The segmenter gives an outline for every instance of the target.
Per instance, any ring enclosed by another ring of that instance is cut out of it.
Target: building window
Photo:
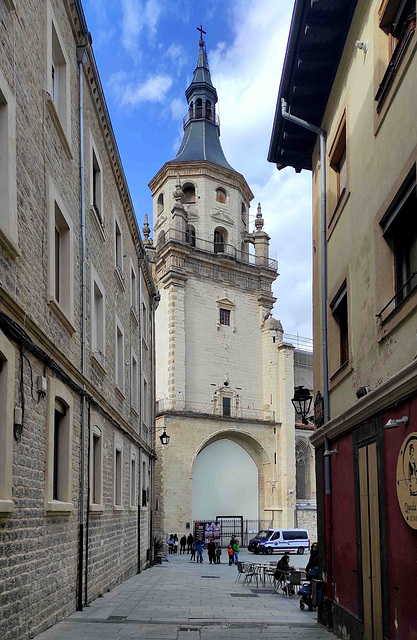
[[[91,341],[91,347],[92,355],[94,356],[101,366],[104,366],[105,350],[105,346],[106,342],[105,337],[105,290],[93,266],[91,266]]]
[[[158,198],[157,201],[157,213],[158,215],[162,213],[164,209],[164,195],[161,193]]]
[[[330,160],[330,166],[336,174],[336,197],[337,203],[346,190],[347,182],[346,148],[346,114],[345,112],[340,123],[334,140],[329,154]]]
[[[123,273],[123,240],[121,228],[119,222],[115,217],[114,232],[115,255],[114,253],[115,260],[115,265],[121,274]]]
[[[92,410],[90,417],[91,426],[90,437],[90,510],[95,511],[103,510],[103,441],[101,423],[101,418],[98,413]]]
[[[196,118],[202,118],[203,116],[203,110],[202,99],[200,98],[199,97],[196,101]]]
[[[47,84],[46,88],[50,98],[48,105],[61,138],[62,138],[60,127],[65,135],[67,145],[69,144],[70,138],[71,113],[70,104],[70,65],[65,50],[64,42],[62,38],[51,8],[49,1],[47,7]],[[51,103],[54,107],[49,107]]]
[[[124,391],[124,331],[121,322],[116,315],[115,326],[116,324],[115,339],[115,378],[116,386],[119,390]]]
[[[103,175],[102,166],[96,145],[95,145],[91,131],[90,132],[90,204],[102,234],[104,227],[103,189]]]
[[[221,308],[219,309],[220,317],[220,324],[230,326],[231,312],[229,309],[225,309]]]
[[[377,112],[379,112],[388,93],[407,50],[410,42],[415,32],[416,24],[416,5],[415,0],[383,0],[379,10],[379,25],[382,30],[387,36],[387,51],[389,63],[378,89],[375,99],[377,103]]]
[[[131,356],[131,406],[137,410],[138,408],[138,390],[139,392],[138,383],[138,360],[136,355],[132,349]]]
[[[222,413],[223,417],[231,417],[231,398],[229,397],[223,396],[222,399]]]
[[[227,242],[227,232],[224,228],[219,227],[215,229],[214,234],[214,252],[216,253],[225,252],[225,245]]]
[[[380,222],[385,240],[387,241],[393,253],[394,263],[394,307],[401,303],[416,287],[417,283],[417,221],[416,217],[417,205],[416,182],[416,169],[415,164],[388,210]]]
[[[184,204],[192,204],[196,202],[195,189],[194,185],[188,183],[184,185],[183,190],[184,195],[183,200]]]
[[[141,503],[142,507],[146,507],[147,505],[147,498],[146,471],[146,463],[147,462],[143,461],[142,466],[142,498]]]
[[[221,203],[226,205],[227,199],[226,191],[222,188],[217,188],[216,191],[216,201]]]
[[[143,391],[142,410],[142,414],[143,424],[146,426],[148,423],[148,384],[145,378],[143,378]]]
[[[74,319],[73,298],[74,267],[73,262],[73,225],[72,220],[66,210],[50,178],[48,182],[49,199],[49,304],[51,308],[71,334],[75,331],[73,324]]]
[[[193,247],[197,246],[196,245],[196,234],[195,229],[193,225],[186,225],[186,234],[185,239],[186,243]]]
[[[142,302],[141,317],[141,324],[142,328],[141,332],[142,338],[146,343],[147,341],[147,333],[148,329],[147,316],[147,310],[146,306],[144,302]]]
[[[245,227],[247,227],[247,211],[246,207],[244,203],[241,203],[241,219]]]
[[[122,456],[123,446],[121,438],[115,434],[114,441],[114,508],[122,508],[122,491],[123,461]]]
[[[134,268],[132,262],[131,264],[130,290],[131,298],[131,308],[135,310],[137,312],[138,289],[136,272]]]
[[[0,422],[0,513],[8,513],[14,511],[14,503],[12,499],[12,477],[13,443],[14,403],[15,377],[15,349],[0,329],[0,388],[1,410],[2,416]]]
[[[73,509],[72,499],[72,441],[73,419],[73,404],[72,397],[69,391],[61,382],[54,379],[49,379],[48,386],[47,446],[46,499],[46,512],[62,512],[67,513]]]
[[[348,323],[348,308],[347,285],[345,281],[344,283],[330,305],[333,318],[336,322],[338,328],[339,358],[339,367],[343,366],[349,360],[349,346]]]
[[[130,469],[130,506],[135,508],[137,502],[136,493],[136,454],[132,452],[131,456]]]
[[[18,254],[17,244],[18,240],[17,209],[16,164],[16,146],[15,101],[13,94],[0,70],[0,194],[0,243],[10,257],[15,258]]]

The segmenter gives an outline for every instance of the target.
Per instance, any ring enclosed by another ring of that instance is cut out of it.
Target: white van
[[[308,531],[301,529],[270,529],[260,531],[255,538],[251,539],[248,546],[248,550],[253,551],[255,554],[260,553],[272,554],[275,550],[280,553],[289,552],[296,552],[299,554],[303,554],[305,550],[310,550],[310,541]]]

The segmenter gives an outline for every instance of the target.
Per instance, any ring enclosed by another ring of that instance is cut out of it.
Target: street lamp
[[[166,445],[169,443],[170,437],[166,432],[165,428],[163,432],[159,437],[162,445]]]
[[[308,389],[306,389],[302,386],[300,386],[295,388],[294,398],[291,401],[297,414],[301,415],[302,419],[302,423],[306,425],[308,424],[306,417],[309,413],[313,397]]]

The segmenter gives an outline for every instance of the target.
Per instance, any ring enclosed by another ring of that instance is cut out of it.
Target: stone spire
[[[260,201],[258,204],[256,217],[255,222],[255,227],[257,232],[262,230],[264,225],[264,220],[262,216],[261,206]]]
[[[145,214],[144,219],[144,223],[142,229],[143,234],[144,238],[144,244],[149,244],[149,236],[151,232],[148,222],[148,214]]]

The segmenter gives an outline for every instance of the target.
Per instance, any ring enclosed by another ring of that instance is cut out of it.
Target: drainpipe
[[[158,306],[160,298],[158,293],[151,298],[151,346],[152,390],[151,414],[152,444],[152,449],[155,450],[156,426],[155,419],[156,375],[155,348],[155,312]],[[150,556],[151,566],[154,562],[154,481],[155,457],[151,455],[150,462],[151,475],[150,478],[150,502],[151,506],[150,517],[150,539],[151,549]]]
[[[139,433],[140,439],[142,434],[142,415],[143,397],[142,388],[143,380],[142,365],[143,361],[142,342],[142,272],[143,258],[139,258],[138,263],[138,281],[139,289],[138,294],[139,310],[138,308],[139,316]],[[142,447],[139,447],[138,474],[138,547],[137,549],[138,561],[137,574],[141,573],[141,516],[142,494]]]
[[[81,372],[84,378],[86,371],[86,263],[85,205],[84,198],[84,157],[83,118],[83,65],[87,60],[87,53],[86,46],[77,46],[77,56],[79,83],[79,122],[80,170],[81,227],[81,332]],[[87,410],[85,394],[86,390],[84,383],[83,390],[81,412],[81,440],[80,463],[80,493],[79,516],[79,542],[77,610],[83,610],[83,558],[84,536],[85,485],[85,445]]]
[[[326,131],[299,118],[289,113],[287,109],[287,103],[283,97],[281,103],[281,113],[283,118],[291,122],[317,134],[320,140],[320,177],[321,199],[321,304],[322,338],[323,378],[324,424],[330,420],[329,401],[328,366],[327,319],[327,250],[326,227],[326,140],[327,136]],[[331,481],[331,467],[330,444],[326,435],[325,437],[325,520],[327,524],[326,531],[326,567],[327,571],[326,594],[328,601],[332,601],[332,557],[331,536],[332,522]]]

